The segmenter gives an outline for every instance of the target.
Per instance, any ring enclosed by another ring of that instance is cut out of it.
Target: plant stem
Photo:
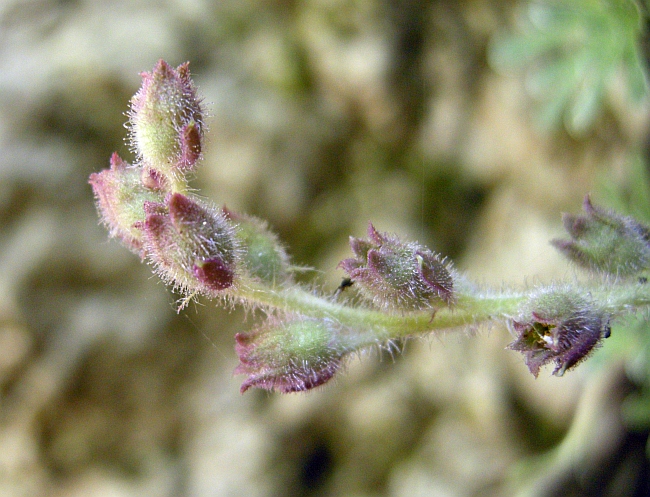
[[[506,294],[487,297],[476,297],[468,295],[460,295],[454,309],[442,308],[436,311],[422,311],[407,313],[390,312],[366,308],[351,307],[316,296],[298,287],[271,288],[255,283],[250,283],[239,288],[238,296],[249,302],[315,318],[336,320],[343,325],[351,328],[372,330],[373,341],[394,338],[400,338],[428,333],[433,331],[458,327],[485,322],[514,315],[522,302],[527,298],[526,294]]]
[[[496,320],[502,321],[517,315],[522,305],[536,289],[525,292],[513,292],[479,296],[467,294],[458,294],[456,304],[451,308],[444,307],[434,311],[423,311],[403,313],[360,307],[351,307],[310,293],[297,286],[272,288],[250,281],[238,288],[237,296],[250,303],[298,314],[313,318],[334,320],[351,329],[363,330],[361,342],[372,342],[421,335],[437,331],[490,322]],[[601,302],[606,310],[616,316],[650,305],[650,284],[643,284],[633,281],[614,284],[604,282],[600,285],[588,288],[593,298]]]

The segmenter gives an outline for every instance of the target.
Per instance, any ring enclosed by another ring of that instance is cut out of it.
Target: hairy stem
[[[272,288],[253,282],[249,282],[238,289],[238,297],[250,303],[316,318],[332,319],[352,328],[368,330],[368,339],[373,342],[394,338],[401,338],[470,325],[485,323],[495,320],[503,321],[517,314],[523,304],[531,295],[530,291],[510,292],[484,296],[459,293],[456,305],[452,308],[444,307],[435,312],[423,311],[405,313],[385,311],[362,307],[352,307],[317,296],[304,290],[297,286]],[[593,298],[602,303],[604,309],[613,315],[620,315],[650,305],[650,285],[632,282],[613,284],[605,282],[601,285],[589,288]]]
[[[361,307],[351,307],[316,296],[298,287],[271,288],[251,282],[238,290],[239,297],[251,303],[297,313],[314,318],[327,318],[337,320],[342,324],[354,328],[368,328],[374,330],[373,341],[407,337],[472,324],[476,324],[513,315],[526,297],[524,293],[505,294],[486,297],[478,297],[459,294],[457,304],[453,309],[441,308],[434,314],[430,311],[422,311],[405,313],[384,311]]]

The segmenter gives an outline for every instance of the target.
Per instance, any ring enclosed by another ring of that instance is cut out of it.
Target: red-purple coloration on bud
[[[215,291],[222,291],[232,286],[235,274],[234,270],[227,265],[220,257],[214,257],[213,258],[196,261],[193,267],[194,274],[199,281]]]
[[[453,305],[455,298],[454,292],[453,273],[449,263],[418,243],[405,243],[395,236],[379,232],[369,223],[368,239],[350,238],[350,245],[356,257],[344,260],[338,265],[345,270],[358,287],[361,294],[379,308],[392,309],[405,311],[431,309],[444,305],[448,306]]]
[[[512,327],[518,336],[507,348],[521,352],[531,373],[537,378],[541,367],[551,362],[555,363],[554,375],[560,376],[588,357],[592,350],[599,345],[602,339],[608,337],[612,331],[609,326],[610,316],[598,308],[595,303],[569,289],[555,289],[551,288],[542,291],[530,299],[519,317],[512,321]]]
[[[192,170],[201,156],[204,127],[203,120],[204,111],[189,73],[188,62],[175,69],[161,59],[151,73],[142,73],[143,82],[141,88],[131,100],[130,125],[132,146],[145,166],[158,170],[164,175],[178,178]]]
[[[571,240],[553,240],[551,243],[573,262],[587,269],[611,275],[624,277],[636,275],[650,267],[650,229],[630,217],[621,216],[614,212],[596,207],[591,203],[589,196],[586,196],[583,205],[585,216],[562,215],[565,228],[571,237]]]
[[[183,126],[180,135],[180,142],[181,154],[179,164],[182,169],[189,169],[198,161],[201,156],[201,143],[202,139],[201,132],[201,127],[193,120]]]
[[[156,266],[162,278],[182,291],[197,292],[211,296],[217,296],[224,290],[232,286],[236,276],[239,251],[233,228],[220,209],[204,204],[195,199],[176,193],[169,196],[164,203],[149,203],[145,205],[146,218],[142,228],[144,233],[144,247],[147,254]]]
[[[147,202],[160,202],[164,199],[160,193],[145,187],[142,183],[140,169],[131,166],[114,153],[111,158],[110,163],[111,167],[98,173],[91,174],[89,180],[94,192],[103,223],[108,227],[111,235],[121,240],[126,247],[142,256],[142,233],[139,228],[139,224],[145,219],[143,204]]]
[[[291,316],[280,317],[272,316],[260,326],[249,333],[240,333],[236,335],[236,351],[240,359],[240,365],[235,369],[235,373],[249,375],[240,388],[242,393],[252,387],[278,391],[284,393],[304,391],[320,386],[330,380],[340,368],[343,356],[348,352],[340,340],[340,325],[330,320]]]

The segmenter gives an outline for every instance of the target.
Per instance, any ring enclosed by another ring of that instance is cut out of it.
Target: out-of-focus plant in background
[[[539,100],[538,120],[546,130],[563,126],[572,134],[582,135],[589,131],[594,122],[606,109],[612,98],[626,98],[630,105],[640,105],[647,96],[647,72],[643,41],[647,18],[647,5],[643,2],[621,1],[585,1],[578,4],[558,1],[530,2],[520,5],[525,13],[519,17],[519,34],[501,33],[494,38],[490,53],[492,66],[507,70],[524,70],[526,75],[526,87],[532,96]]]

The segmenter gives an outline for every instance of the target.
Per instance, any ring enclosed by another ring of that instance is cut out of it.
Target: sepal
[[[611,333],[610,322],[611,317],[588,297],[568,288],[546,288],[531,297],[521,310],[519,316],[511,321],[511,327],[516,335],[515,341],[508,345],[509,349],[521,352],[531,373],[537,378],[541,367],[549,363],[555,363],[554,375],[561,376],[568,370],[574,367],[589,356],[592,351]]]
[[[453,270],[448,262],[428,249],[416,243],[402,241],[395,236],[379,232],[369,223],[367,239],[350,238],[350,245],[355,257],[343,260],[339,265],[355,283],[362,296],[379,308],[406,311],[433,309],[443,306],[451,306],[455,302]]]

